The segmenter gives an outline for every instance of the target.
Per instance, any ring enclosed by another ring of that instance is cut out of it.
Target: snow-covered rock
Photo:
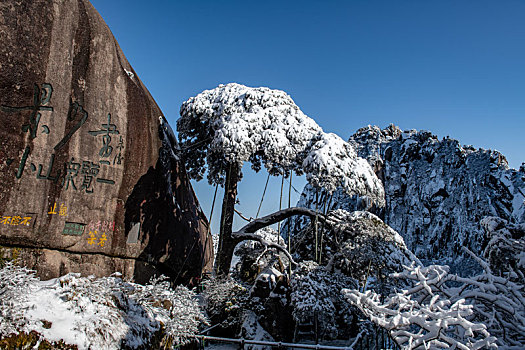
[[[258,321],[257,315],[251,310],[247,310],[243,316],[243,322],[241,328],[240,338],[251,340],[262,341],[266,341],[273,342],[274,340],[272,336],[264,329]],[[251,345],[246,345],[242,348],[249,350],[269,350],[273,348],[270,346],[255,345],[249,344]]]
[[[68,272],[80,272],[84,275],[107,276],[117,271],[139,283],[146,283],[153,275],[163,273],[185,285],[213,267],[208,225],[184,168],[178,144],[162,111],[128,61],[108,26],[89,0],[32,1],[0,0],[0,121],[0,244],[7,253],[17,255],[20,263],[35,270],[42,279],[56,278]]]
[[[80,278],[80,274],[68,274],[60,278],[42,281],[35,277],[33,271],[7,263],[0,271],[0,338],[13,333],[36,331],[48,341],[63,341],[80,349],[88,349],[155,348],[162,344],[182,345],[192,341],[201,324],[208,322],[200,309],[194,293],[182,286],[172,289],[165,279],[153,279],[151,284],[141,285],[124,281],[117,275],[97,279],[93,276]]]
[[[364,211],[357,211],[350,213],[341,209],[329,212],[327,220],[332,223],[329,228],[324,225],[318,224],[317,240],[322,262],[327,265],[330,270],[334,269],[354,278],[362,283],[370,276],[384,278],[390,273],[401,269],[403,265],[409,264],[413,261],[420,262],[407,248],[401,236],[374,214]],[[291,236],[295,253],[298,260],[305,260],[314,259],[315,249],[315,224]]]
[[[390,226],[402,235],[406,244],[420,259],[444,259],[448,264],[461,254],[461,247],[466,246],[480,256],[487,241],[485,232],[479,221],[487,216],[495,216],[514,224],[525,223],[525,166],[518,170],[509,168],[504,156],[496,151],[476,149],[471,146],[461,146],[458,141],[448,138],[439,139],[428,131],[402,130],[392,125],[384,129],[373,126],[362,127],[349,139],[349,143],[356,149],[359,156],[367,160],[384,184],[386,205],[383,210],[378,210],[361,198],[348,196],[340,188],[331,195],[321,190],[316,197],[316,190],[308,184],[297,206],[313,208],[317,207],[321,210],[342,208],[346,210],[369,209],[375,212]],[[309,219],[291,219],[284,229],[285,234],[291,229],[295,231],[301,230]]]

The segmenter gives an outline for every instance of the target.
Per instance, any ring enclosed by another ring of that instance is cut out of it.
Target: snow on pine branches
[[[483,272],[473,277],[468,278],[449,273],[449,266],[433,265],[424,267],[413,264],[407,267],[401,272],[391,274],[391,278],[405,282],[406,288],[391,294],[385,298],[371,290],[364,292],[357,290],[343,289],[343,293],[352,304],[357,306],[370,320],[391,332],[392,338],[402,347],[408,349],[438,349],[451,347],[461,349],[497,348],[502,349],[523,349],[525,345],[525,297],[522,283],[517,283],[511,279],[494,275],[486,262],[464,248],[483,268]]]
[[[324,266],[320,266],[316,263],[312,261],[306,261],[300,263],[294,271],[291,281],[291,305],[293,309],[293,316],[297,324],[312,323],[315,318],[318,323],[318,328],[319,336],[324,339],[336,339],[341,332],[345,332],[345,329],[341,329],[338,325],[343,324],[350,325],[355,317],[351,309],[349,304],[345,302],[344,297],[340,292],[342,288],[347,288],[351,286],[357,287],[357,283],[349,277],[337,272],[329,272]]]
[[[260,170],[262,163],[271,175],[294,172],[299,174],[306,173],[307,179],[317,186],[323,186],[331,192],[341,185],[347,193],[368,196],[382,206],[384,205],[384,192],[381,184],[366,161],[358,157],[352,146],[334,134],[326,134],[314,120],[305,115],[286,92],[263,87],[253,88],[234,83],[230,83],[201,93],[183,103],[180,110],[181,117],[176,123],[187,169],[191,177],[200,180],[207,169],[209,183],[223,183],[225,172],[230,163],[239,166],[248,160],[256,171]]]
[[[71,273],[57,279],[42,281],[36,278],[33,271],[7,263],[0,271],[0,337],[15,333],[36,331],[49,341],[56,341],[63,339],[66,344],[77,345],[79,349],[110,349],[170,346],[189,343],[198,331],[200,325],[207,322],[196,301],[194,293],[181,286],[171,290],[169,283],[163,278],[153,279],[147,286],[124,281],[116,274],[105,278],[82,277],[78,274]]]
[[[180,109],[181,118],[176,122],[183,150],[191,148],[185,155],[198,160],[197,165],[188,167],[189,173],[195,178],[202,178],[204,171],[204,157],[208,156],[209,179],[211,183],[217,182],[218,172],[226,163],[252,161],[254,167],[258,169],[262,160],[268,171],[275,174],[294,169],[301,163],[298,157],[307,147],[310,140],[323,131],[311,118],[303,114],[299,108],[285,92],[266,88],[251,88],[238,84],[221,85],[213,90],[206,90],[184,102]]]
[[[346,193],[351,195],[355,194],[368,197],[381,206],[384,201],[384,192],[377,190],[382,188],[382,186],[369,164],[365,159],[358,157],[353,147],[338,136],[332,133],[321,133],[314,140],[302,164],[308,182],[317,188],[324,188],[331,194],[339,187],[343,188]]]

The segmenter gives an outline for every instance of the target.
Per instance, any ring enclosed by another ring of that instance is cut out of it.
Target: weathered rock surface
[[[407,246],[420,258],[434,260],[444,259],[453,265],[462,254],[461,246],[466,246],[480,256],[489,238],[480,223],[483,218],[489,216],[497,217],[511,224],[525,223],[525,166],[517,170],[509,168],[504,156],[496,151],[477,149],[471,146],[463,146],[456,140],[448,138],[439,139],[428,131],[402,130],[392,125],[384,129],[373,126],[361,128],[348,141],[356,148],[359,156],[367,159],[382,181],[385,189],[386,205],[383,211],[374,210],[386,223],[402,235]],[[325,193],[319,195],[319,208],[324,209],[326,204],[332,209],[340,208],[346,210],[371,209],[365,201],[349,197],[338,189],[330,202]],[[298,206],[315,208],[315,191],[307,185]],[[291,223],[296,230],[304,227],[306,219],[293,219]]]
[[[159,272],[185,282],[201,274],[201,269],[210,263],[212,244],[207,221],[200,208],[183,166],[179,160],[177,142],[161,111],[127,61],[112,34],[98,13],[87,0],[7,0],[0,3],[0,147],[0,246],[24,248],[19,253],[20,261],[37,270],[42,277],[54,277],[70,271],[99,275],[106,275],[118,270],[140,282]]]

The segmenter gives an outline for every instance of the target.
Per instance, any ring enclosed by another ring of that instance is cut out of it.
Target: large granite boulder
[[[211,263],[212,242],[207,221],[200,208],[183,166],[178,157],[179,149],[175,138],[161,111],[126,59],[109,29],[92,5],[86,0],[5,0],[0,3],[0,214],[0,242],[2,254],[16,255],[21,263],[36,269],[42,278],[53,277],[72,271],[105,276],[117,270],[141,283],[153,274],[164,273],[182,283],[189,282]]]

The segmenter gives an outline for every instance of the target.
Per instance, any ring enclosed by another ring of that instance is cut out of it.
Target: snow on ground
[[[145,286],[129,282],[123,281],[118,274],[106,278],[84,277],[71,273],[59,278],[43,281],[35,278],[32,271],[7,263],[0,271],[0,337],[15,333],[37,331],[49,341],[62,340],[68,344],[77,345],[79,349],[119,349],[124,345],[133,348],[149,346],[154,334],[160,331],[164,342],[176,344],[184,344],[197,332],[200,324],[206,322],[193,292],[181,286],[171,290],[168,282],[160,278]]]

